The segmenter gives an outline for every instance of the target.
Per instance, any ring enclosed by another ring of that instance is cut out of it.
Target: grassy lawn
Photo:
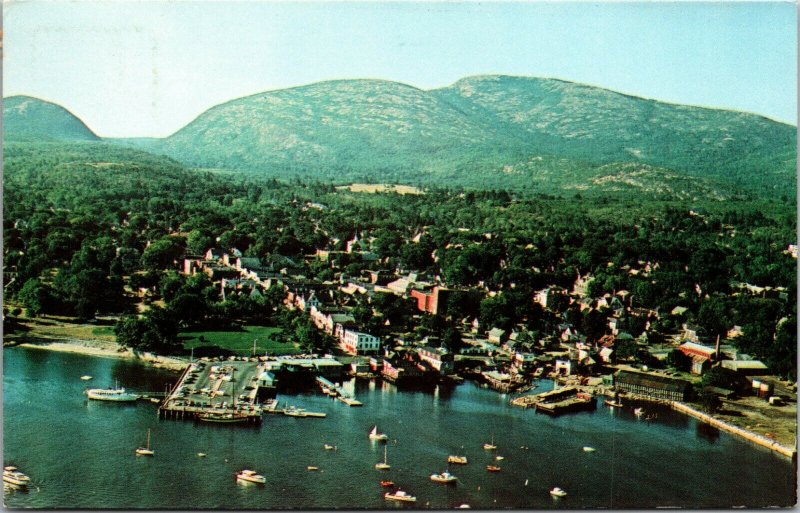
[[[264,355],[266,351],[273,355],[280,354],[298,354],[300,350],[297,344],[282,343],[275,340],[275,335],[280,332],[280,328],[259,326],[245,326],[241,330],[225,331],[185,331],[180,333],[180,337],[186,350],[193,348],[208,348],[213,347],[241,355],[252,355],[253,341],[256,340],[256,350],[259,355]]]

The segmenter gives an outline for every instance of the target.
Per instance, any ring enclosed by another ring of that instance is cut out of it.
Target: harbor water
[[[22,348],[4,349],[4,464],[13,464],[32,477],[28,492],[6,490],[4,501],[9,508],[286,509],[428,508],[447,509],[467,504],[476,509],[509,508],[543,509],[684,507],[707,508],[790,506],[795,504],[796,471],[792,461],[667,409],[643,403],[650,418],[634,415],[630,404],[621,409],[600,406],[594,411],[552,417],[509,406],[507,396],[467,383],[455,387],[406,392],[389,384],[361,381],[344,384],[365,406],[353,409],[316,391],[277,397],[282,402],[327,414],[325,419],[266,415],[260,427],[231,426],[157,419],[157,405],[141,401],[128,405],[86,400],[84,388],[120,385],[134,392],[157,392],[174,383],[179,375],[128,361]],[[417,498],[416,504],[385,502],[380,480],[390,480]],[[434,484],[429,476],[449,469],[446,461],[449,454],[467,456],[468,465],[450,465],[449,471],[458,477],[457,485]],[[378,471],[373,466],[384,458],[384,445],[368,440],[368,432],[375,425],[388,435],[387,456],[391,470]],[[266,476],[266,485],[237,485],[235,473],[247,467]],[[133,450],[144,442],[149,428],[155,457],[136,457]],[[557,485],[569,494],[554,499],[548,491]],[[493,439],[497,451],[483,450],[482,444]],[[486,465],[500,466],[501,472],[487,473]],[[91,381],[81,381],[82,374],[94,376]],[[537,392],[550,386],[543,380]]]

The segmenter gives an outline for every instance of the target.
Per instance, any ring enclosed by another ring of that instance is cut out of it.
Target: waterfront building
[[[347,329],[342,329],[339,334],[340,348],[349,354],[355,355],[364,354],[377,354],[380,349],[380,339],[372,335],[365,333]]]
[[[443,375],[452,373],[454,369],[454,356],[446,348],[426,346],[418,347],[417,352],[421,360]]]
[[[658,399],[677,401],[685,401],[691,392],[691,385],[688,381],[670,378],[659,375],[639,372],[620,370],[614,376],[614,385],[619,389],[624,391]]]

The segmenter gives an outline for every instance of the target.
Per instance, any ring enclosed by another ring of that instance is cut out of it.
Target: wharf
[[[258,403],[259,395],[259,376],[266,370],[261,362],[248,361],[199,362],[192,363],[187,367],[174,387],[167,395],[159,407],[158,413],[160,418],[177,419],[202,419],[209,416],[235,418],[238,422],[257,423],[261,422],[262,408]]]
[[[533,395],[520,396],[510,401],[512,405],[527,408],[533,408],[537,411],[553,415],[596,408],[596,399],[591,395],[581,391],[575,387],[567,387]]]
[[[363,403],[350,396],[340,386],[335,384],[323,377],[317,375],[316,382],[324,393],[341,401],[349,406],[362,406]]]

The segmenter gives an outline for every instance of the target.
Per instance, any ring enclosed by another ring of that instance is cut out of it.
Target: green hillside
[[[468,186],[525,188],[546,185],[536,177],[549,176],[553,183],[589,184],[603,165],[628,163],[643,164],[748,189],[793,194],[795,179],[795,128],[751,114],[670,104],[619,94],[608,90],[558,80],[500,76],[466,77],[447,88],[425,91],[397,83],[373,80],[342,80],[264,93],[228,102],[210,109],[167,139],[148,142],[148,146],[193,166],[236,169],[281,176],[327,179],[459,184]],[[536,158],[538,166],[528,165]]]
[[[28,96],[14,96],[3,99],[3,122],[4,140],[53,141],[95,141],[100,140],[81,120],[64,108],[59,105]]]

